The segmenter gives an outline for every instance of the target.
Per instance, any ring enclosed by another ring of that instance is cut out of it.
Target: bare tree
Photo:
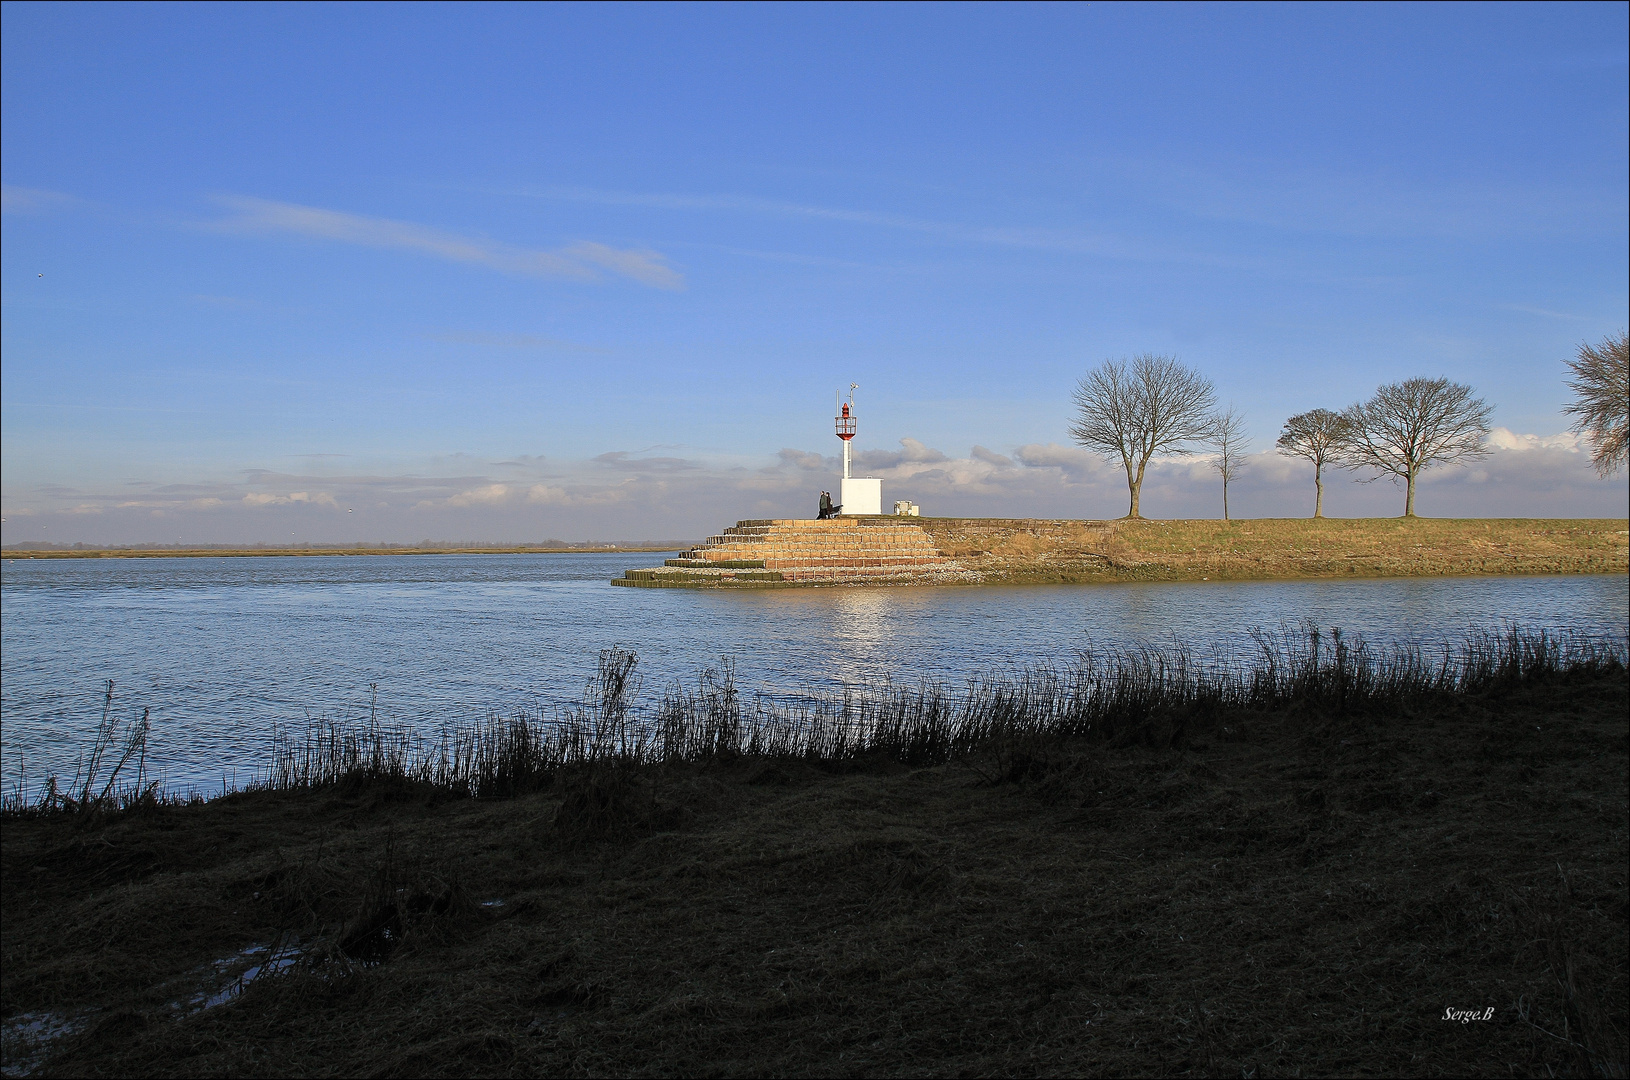
[[[1193,452],[1183,444],[1204,440],[1211,432],[1215,394],[1210,382],[1172,357],[1145,353],[1124,361],[1107,361],[1081,379],[1071,397],[1077,411],[1069,432],[1078,444],[1103,455],[1108,461],[1120,460],[1126,471],[1130,496],[1129,518],[1139,519],[1139,497],[1146,467],[1154,453],[1186,454]]]
[[[1347,439],[1348,423],[1341,414],[1323,408],[1296,415],[1287,420],[1277,441],[1278,452],[1285,455],[1303,457],[1315,464],[1316,497],[1314,518],[1322,518],[1322,469],[1327,464],[1339,464],[1341,450]]]
[[[1224,521],[1230,520],[1228,501],[1228,484],[1238,473],[1245,446],[1244,415],[1230,405],[1228,409],[1215,415],[1212,421],[1212,429],[1206,441],[1218,452],[1213,464],[1222,477]]]
[[[1368,402],[1350,407],[1343,415],[1349,427],[1340,460],[1343,467],[1376,469],[1378,475],[1361,482],[1370,482],[1387,474],[1406,483],[1405,518],[1414,517],[1416,478],[1421,471],[1436,463],[1456,463],[1485,456],[1489,451],[1483,442],[1492,408],[1471,393],[1473,388],[1444,379],[1415,378],[1399,383],[1382,385]]]
[[[1576,417],[1573,430],[1587,437],[1592,445],[1594,467],[1603,478],[1625,466],[1630,455],[1630,342],[1624,330],[1616,336],[1610,335],[1597,344],[1580,344],[1575,359],[1567,361],[1575,377],[1567,383],[1574,392],[1574,402],[1563,411]]]

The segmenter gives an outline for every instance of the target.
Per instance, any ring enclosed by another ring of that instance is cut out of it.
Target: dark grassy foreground
[[[584,708],[557,725],[510,721],[431,747],[379,732],[321,731],[287,747],[269,788],[188,806],[135,795],[12,809],[3,820],[3,1017],[74,1025],[42,1058],[8,1037],[6,1069],[42,1062],[38,1075],[225,1074],[1289,1074],[1624,1075],[1627,998],[1627,681],[1623,651],[1515,635],[1474,640],[1453,663],[1280,640],[1255,669],[1205,677],[1182,655],[1144,653],[950,696],[929,688],[791,712],[737,699],[725,670],[631,718],[630,658],[610,655]],[[1444,1010],[1493,1010],[1488,1020],[1446,1020]],[[241,982],[249,963],[278,974]]]

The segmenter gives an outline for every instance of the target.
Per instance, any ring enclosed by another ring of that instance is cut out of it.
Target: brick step
[[[720,589],[735,588],[745,589],[790,588],[799,587],[807,583],[785,581],[741,580],[722,578],[706,578],[694,576],[677,576],[651,579],[611,579],[610,584],[616,586],[644,588]]]
[[[784,532],[746,537],[725,535],[710,537],[702,544],[693,546],[707,548],[736,545],[750,547],[776,543],[795,543],[839,545],[907,543],[912,544],[932,544],[931,540],[921,531],[884,532],[880,530],[842,534]]]
[[[777,551],[753,552],[753,559],[742,559],[741,555],[729,554],[719,557],[709,554],[699,555],[680,555],[674,565],[695,565],[699,567],[716,567],[720,565],[755,564],[768,565],[774,562],[830,562],[835,559],[839,562],[848,559],[922,559],[941,560],[945,557],[932,549],[912,551],[898,547],[884,547],[870,551],[843,551],[826,547],[817,551]]]
[[[948,561],[936,551],[822,551],[818,552],[767,552],[761,558],[751,559],[729,558],[723,559],[701,558],[683,558],[672,561],[671,565],[680,566],[746,568],[769,568],[784,565],[804,564],[829,565],[851,562],[864,563],[900,561],[917,563]]]
[[[690,557],[688,552],[680,557],[665,560],[665,567],[683,567],[729,569],[761,569],[765,567],[764,559],[707,559]]]
[[[881,516],[876,518],[838,518],[823,520],[811,519],[776,521],[741,521],[727,528],[726,532],[739,532],[758,533],[773,531],[851,531],[859,529],[898,528],[916,525],[907,519],[891,516]]]
[[[710,573],[706,571],[676,568],[666,573],[627,571],[623,579],[613,579],[611,584],[620,586],[662,588],[756,588],[822,584],[898,583],[909,584],[927,580],[950,581],[976,581],[978,577],[951,564],[940,567],[914,568],[907,572],[891,567],[865,568],[827,568],[788,570],[769,574],[761,572],[730,572]]]
[[[860,547],[934,547],[934,542],[920,536],[853,536],[849,538],[831,538],[827,536],[770,536],[759,541],[721,541],[716,544],[702,544],[692,547],[688,551],[763,551],[768,547],[829,547],[846,551]]]
[[[724,579],[773,581],[782,580],[782,575],[778,572],[759,569],[738,569],[724,570],[664,568],[633,569],[625,571],[624,578],[631,580],[649,580],[699,578],[703,579],[716,578]]]
[[[946,582],[979,579],[942,555],[921,526],[895,517],[827,519],[745,519],[655,567],[628,571],[615,584],[643,587],[771,587],[800,584]]]
[[[721,541],[716,544],[702,544],[692,547],[688,551],[763,551],[768,547],[832,547],[846,551],[860,547],[934,547],[934,542],[922,536],[852,536],[848,538],[832,538],[828,536],[770,536],[759,541]]]
[[[756,537],[740,537],[724,536],[710,537],[696,548],[711,548],[729,546],[756,547],[766,544],[783,543],[800,543],[816,545],[897,544],[932,543],[920,533],[879,534],[875,533],[860,533],[844,535],[779,533]]]
[[[893,515],[863,516],[847,516],[829,519],[746,519],[738,521],[732,528],[737,529],[839,529],[897,527],[907,523]]]
[[[895,581],[906,582],[922,580],[924,575],[922,570],[905,573],[894,571],[861,572],[850,570],[832,570],[815,570],[783,571],[783,582],[832,582],[839,583],[851,581]]]
[[[696,580],[708,583],[719,581],[786,581],[809,580],[831,581],[868,580],[883,578],[904,578],[916,576],[922,572],[922,568],[890,567],[803,567],[772,572],[773,578],[766,572],[747,572],[712,574],[702,571],[680,571],[656,575],[647,580]]]

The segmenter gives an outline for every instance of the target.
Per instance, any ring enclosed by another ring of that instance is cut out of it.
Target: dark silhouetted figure
[[[841,511],[841,506],[833,506],[830,491],[821,491],[819,501],[819,519],[827,519],[837,516]]]

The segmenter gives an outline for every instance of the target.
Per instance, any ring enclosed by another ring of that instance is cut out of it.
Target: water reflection
[[[848,684],[872,684],[889,679],[897,668],[898,658],[890,648],[890,627],[898,623],[898,610],[903,600],[882,590],[840,589],[827,608],[829,619],[829,639],[833,645],[832,679]]]
[[[578,698],[600,648],[620,646],[638,651],[648,694],[726,656],[736,659],[741,688],[779,694],[891,680],[935,679],[959,686],[978,673],[1039,662],[1068,663],[1080,649],[1174,639],[1218,659],[1251,651],[1250,630],[1308,621],[1381,640],[1443,641],[1503,621],[1624,636],[1630,587],[1622,576],[1152,584],[1068,587],[834,589],[706,592],[614,589],[605,583],[628,565],[627,555],[416,556],[29,561],[3,565],[0,744],[7,787],[24,753],[36,778],[47,764],[68,771],[94,725],[102,680],[112,678],[129,708],[152,707],[154,765],[174,779],[219,787],[222,773],[246,775],[264,760],[270,727],[314,716],[364,716],[375,683],[384,719],[430,728],[482,719],[490,711],[545,708]]]

